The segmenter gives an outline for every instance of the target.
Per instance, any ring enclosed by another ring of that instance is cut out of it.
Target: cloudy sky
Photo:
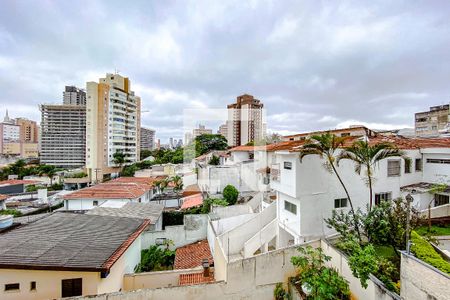
[[[117,69],[132,80],[132,87],[142,98],[144,111],[142,125],[157,129],[157,136],[164,141],[170,136],[181,137],[185,109],[223,108],[240,94],[250,93],[265,103],[269,130],[284,134],[359,124],[365,124],[375,128],[387,128],[413,126],[413,113],[450,101],[450,1],[444,1],[280,1],[60,1],[1,0],[0,14],[0,114],[8,108],[12,117],[23,116],[39,120],[38,103],[60,103],[65,84],[84,87],[86,81],[93,81]]]

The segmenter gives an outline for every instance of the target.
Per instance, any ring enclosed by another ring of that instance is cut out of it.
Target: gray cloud
[[[251,93],[263,101],[267,109],[268,128],[275,132],[289,133],[362,123],[378,127],[413,126],[413,112],[425,110],[430,106],[449,102],[450,54],[450,4],[446,1],[382,1],[378,2],[336,1],[311,2],[307,1],[193,1],[189,2],[167,1],[156,2],[140,1],[129,4],[123,1],[33,1],[11,1],[2,1],[0,14],[0,103],[3,112],[7,107],[13,116],[25,116],[39,121],[38,103],[60,102],[63,88],[67,84],[84,85],[86,81],[95,80],[116,68],[132,79],[132,87],[143,98],[143,125],[155,128],[162,139],[182,136],[183,108],[223,108],[240,94]]]

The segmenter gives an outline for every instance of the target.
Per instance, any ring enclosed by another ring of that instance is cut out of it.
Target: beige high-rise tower
[[[244,145],[252,141],[261,141],[265,136],[266,127],[263,106],[260,100],[254,98],[252,95],[245,94],[237,97],[237,102],[227,106],[228,110],[227,133],[228,146],[235,146]]]
[[[130,90],[130,80],[118,74],[106,74],[106,78],[100,78],[98,82],[87,82],[86,90],[87,94],[86,105],[86,166],[88,174],[93,182],[99,182],[111,175],[120,171],[120,166],[114,163],[114,153],[119,152],[123,153],[125,157],[125,165],[131,164],[139,160],[140,144],[140,127],[141,99]]]

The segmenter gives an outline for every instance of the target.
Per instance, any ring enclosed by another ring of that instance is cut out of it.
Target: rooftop
[[[411,192],[415,191],[420,192],[427,192],[437,186],[436,185],[435,183],[420,182],[420,183],[411,184],[411,185],[402,186],[401,189],[402,190],[407,191],[411,191]],[[441,191],[444,193],[450,193],[450,186],[447,185],[445,189],[446,190]]]
[[[0,195],[0,201],[5,200],[9,197],[9,196],[1,194]]]
[[[149,224],[149,220],[142,220],[130,218],[66,213],[54,213],[49,216],[0,235],[0,268],[17,269],[58,270],[107,272],[139,235]]]
[[[213,265],[213,258],[210,250],[209,245],[207,240],[203,240],[198,242],[187,245],[176,249],[175,260],[174,265],[174,269],[189,269],[198,267],[202,265],[202,259],[208,259],[210,265]]]
[[[114,180],[79,190],[64,196],[64,199],[133,199],[138,198],[154,187],[154,183],[157,181],[165,178],[165,176],[159,176],[157,177],[121,177]]]
[[[197,194],[192,195],[182,198],[183,202],[181,208],[182,209],[187,209],[199,206],[203,204],[203,196],[201,193],[197,193]]]
[[[149,220],[151,224],[155,224],[158,220],[162,214],[165,205],[154,203],[138,203],[130,202],[119,208],[105,207],[99,206],[85,213],[88,215],[109,216],[118,217],[122,217],[135,218]]]
[[[18,185],[21,184],[36,184],[41,183],[40,181],[30,180],[25,180],[12,179],[8,180],[0,181],[0,186]]]

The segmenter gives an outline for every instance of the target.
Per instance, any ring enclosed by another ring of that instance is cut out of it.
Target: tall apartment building
[[[221,125],[220,125],[217,133],[225,137],[226,139],[227,137],[227,125],[226,123]]]
[[[38,127],[36,122],[23,118],[11,119],[6,110],[6,114],[2,123],[0,123],[0,154],[17,156],[23,158],[36,158],[39,156],[38,147]]]
[[[39,128],[36,122],[25,118],[17,118],[15,119],[16,125],[20,126],[20,139],[22,142],[31,143],[38,143],[39,139]]]
[[[417,136],[438,136],[440,132],[446,128],[450,122],[450,105],[446,104],[448,105],[443,105],[430,107],[430,110],[425,112],[420,112],[415,114],[415,132]]]
[[[106,78],[100,78],[98,82],[87,82],[87,94],[86,105],[87,109],[86,130],[86,166],[88,174],[93,181],[101,181],[112,173],[118,172],[120,166],[115,164],[113,156],[116,152],[121,152],[125,155],[126,164],[133,163],[139,160],[140,148],[140,127],[141,99],[131,91],[129,79],[118,74],[106,74]]]
[[[140,150],[151,150],[155,149],[155,130],[147,128],[141,127],[140,134]]]
[[[67,105],[86,105],[86,92],[82,89],[78,88],[74,86],[67,86],[66,85],[65,90],[63,93],[63,103]]]
[[[235,146],[244,145],[249,142],[262,140],[265,136],[266,127],[264,110],[263,109],[263,105],[260,100],[254,98],[252,95],[245,94],[237,97],[237,102],[227,106],[228,110],[227,133],[227,138],[229,146]]]
[[[60,105],[45,104],[40,105],[41,117],[41,148],[40,163],[47,164],[67,168],[77,168],[85,166],[86,132],[86,106],[82,105]]]

